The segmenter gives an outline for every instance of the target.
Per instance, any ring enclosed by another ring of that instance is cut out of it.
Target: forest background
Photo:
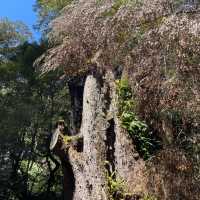
[[[59,79],[59,71],[42,77],[33,66],[34,61],[49,47],[46,35],[49,31],[49,22],[56,17],[61,9],[69,2],[65,1],[49,1],[37,0],[33,8],[38,17],[36,22],[34,28],[42,34],[41,38],[36,42],[33,41],[33,37],[31,32],[27,25],[20,21],[12,21],[7,18],[0,18],[0,138],[0,178],[1,182],[0,191],[0,199],[62,199],[62,174],[61,169],[57,170],[56,174],[52,174],[57,162],[49,152],[49,138],[54,127],[56,120],[60,117],[64,118],[68,122],[65,116],[70,116],[70,99],[68,94],[68,90],[65,78]]]

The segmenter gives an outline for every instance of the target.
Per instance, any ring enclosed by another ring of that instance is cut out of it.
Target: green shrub
[[[126,193],[127,195],[126,190],[127,192],[125,181],[121,178],[117,177],[116,172],[117,171],[112,172],[106,168],[106,177],[108,189],[109,195],[109,200],[115,200],[119,199],[121,200],[125,199]],[[110,163],[109,161],[105,161],[104,165],[110,169]]]
[[[122,196],[124,196],[125,192],[125,183],[122,179],[118,178],[116,178],[116,174],[115,173],[117,172],[113,172],[110,176],[108,174],[107,178],[109,191],[110,196],[111,197],[109,198],[114,200],[114,197],[117,193],[121,195]]]
[[[136,106],[136,104],[134,100],[133,99],[133,95],[127,79],[124,79],[116,81],[118,98],[118,103],[119,115],[122,125],[123,128],[127,130],[128,134],[130,135],[133,140],[135,145],[138,152],[145,160],[149,158],[154,148],[154,141],[152,138],[152,134],[149,129],[145,122],[141,121],[138,117],[134,111]]]

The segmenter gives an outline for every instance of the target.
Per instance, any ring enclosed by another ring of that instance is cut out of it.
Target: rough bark
[[[84,90],[83,107],[83,111],[81,133],[84,138],[84,145],[81,162],[83,162],[81,171],[78,171],[79,180],[76,185],[75,198],[76,200],[85,199],[91,200],[95,199],[98,200],[102,200],[107,199],[107,196],[104,164],[105,160],[105,137],[107,125],[105,109],[105,103],[106,99],[105,94],[106,87],[101,87],[100,82],[92,75],[87,77]],[[77,170],[78,168],[77,163],[73,163],[74,157],[72,154],[71,159],[72,163],[77,164],[73,167]]]

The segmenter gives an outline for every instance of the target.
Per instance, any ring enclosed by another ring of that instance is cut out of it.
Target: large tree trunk
[[[116,171],[116,176],[120,177],[120,179],[126,180],[128,185],[133,182],[133,176],[137,177],[135,168],[143,168],[144,166],[142,159],[138,163],[138,155],[134,148],[134,146],[127,134],[122,131],[117,115],[117,104],[116,106],[117,98],[115,92],[116,90],[114,77],[112,73],[108,73],[102,77],[98,75],[89,75],[86,80],[84,89],[82,122],[81,129],[81,134],[84,139],[84,143],[83,152],[77,152],[72,148],[69,149],[69,155],[70,161],[73,167],[76,183],[76,187],[74,195],[74,200],[106,200],[111,198],[109,190],[108,181],[109,176]],[[130,191],[137,183],[135,183],[132,187],[127,189]],[[139,179],[142,176],[138,176]],[[136,192],[140,191],[136,189]]]
[[[140,157],[135,148],[134,143],[125,130],[121,128],[120,120],[118,119],[117,100],[115,81],[114,77],[112,73],[108,73],[104,76],[92,75],[88,75],[85,83],[83,101],[83,108],[81,129],[80,133],[83,138],[83,148],[76,148],[77,144],[65,145],[63,141],[57,143],[54,150],[62,161],[64,172],[64,180],[65,200],[108,200],[112,198],[116,200],[121,199],[118,192],[111,195],[108,180],[109,176],[114,173],[116,174],[115,179],[124,180],[126,191],[132,195],[124,194],[124,199],[131,200],[139,199],[146,194],[152,194],[162,200],[187,200],[191,199],[196,200],[200,199],[199,187],[193,176],[192,164],[183,151],[179,150],[174,150],[174,147],[167,147],[152,157],[150,161],[145,161]]]

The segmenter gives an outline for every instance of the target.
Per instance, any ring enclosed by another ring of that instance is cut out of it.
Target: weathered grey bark
[[[107,88],[105,85],[103,86],[100,85],[101,80],[99,80],[92,75],[87,77],[84,90],[83,105],[83,113],[82,120],[81,133],[84,138],[84,147],[82,155],[80,161],[75,163],[73,154],[70,158],[73,164],[74,169],[78,173],[76,177],[78,180],[76,186],[75,196],[75,200],[87,199],[88,200],[102,200],[107,199],[107,194],[104,163],[105,161],[105,138],[107,123],[105,109],[106,96],[105,96]],[[80,162],[82,162],[82,169],[80,169]]]

